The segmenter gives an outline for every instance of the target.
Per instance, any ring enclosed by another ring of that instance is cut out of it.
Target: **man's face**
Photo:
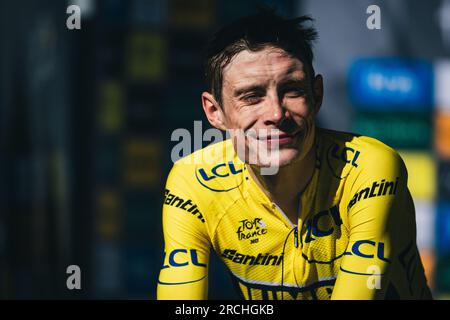
[[[228,129],[241,129],[231,131],[234,144],[239,153],[245,149],[246,155],[244,160],[240,155],[242,161],[264,167],[271,166],[284,166],[303,158],[314,144],[314,117],[320,107],[322,96],[322,80],[319,75],[312,84],[306,73],[304,64],[281,49],[275,48],[266,48],[258,52],[243,51],[236,55],[224,69],[222,94],[223,100],[223,124]],[[249,161],[249,156],[252,160],[257,159],[256,163]]]

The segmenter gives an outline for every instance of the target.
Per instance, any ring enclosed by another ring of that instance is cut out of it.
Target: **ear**
[[[313,85],[314,103],[314,107],[315,113],[316,115],[319,111],[322,104],[323,98],[323,77],[319,74],[320,75],[316,75],[314,81]]]
[[[227,128],[225,124],[225,117],[222,109],[219,104],[211,93],[207,92],[203,92],[201,96],[203,109],[208,120],[213,127],[223,130],[226,130]]]

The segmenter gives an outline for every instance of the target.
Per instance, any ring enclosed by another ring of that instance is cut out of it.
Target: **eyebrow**
[[[265,85],[261,84],[253,84],[245,86],[235,89],[233,93],[233,97],[238,97],[246,93],[250,92],[261,91],[265,91],[266,89]],[[302,86],[306,86],[308,81],[304,78],[300,79],[296,78],[289,78],[284,80],[283,80],[279,83],[279,87],[282,87],[290,85]]]
[[[301,86],[305,86],[307,85],[307,81],[305,78],[301,79],[292,79],[292,78],[290,79],[283,80],[279,83],[279,87],[289,86],[290,85]]]

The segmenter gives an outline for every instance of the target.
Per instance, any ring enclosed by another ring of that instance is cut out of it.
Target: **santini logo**
[[[225,249],[223,253],[222,252],[222,257],[231,261],[239,264],[250,265],[271,265],[273,266],[278,265],[282,262],[283,254],[279,255],[272,255],[268,253],[264,254],[258,253],[258,256],[247,255],[239,253],[235,250]]]
[[[205,221],[203,217],[196,204],[191,201],[190,199],[186,200],[175,195],[169,192],[171,191],[167,189],[165,189],[164,202],[164,204],[177,207],[190,213],[193,215],[197,215],[197,218],[201,220],[204,224]]]
[[[372,186],[364,189],[356,193],[350,202],[348,206],[349,208],[353,207],[356,203],[362,199],[372,198],[375,197],[387,195],[395,195],[396,193],[398,182],[399,177],[397,177],[395,181],[387,181],[384,179],[379,182],[373,182]]]

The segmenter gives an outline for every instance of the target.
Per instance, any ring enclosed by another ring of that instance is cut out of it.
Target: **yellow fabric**
[[[437,185],[437,179],[436,174],[437,169],[432,155],[425,152],[404,151],[400,150],[399,153],[404,161],[409,173],[408,187],[414,199],[418,200],[435,201],[437,193],[436,187]]]
[[[207,299],[209,248],[215,250],[229,270],[244,299],[372,299],[395,298],[410,299],[431,298],[417,248],[414,205],[407,187],[407,174],[403,161],[394,150],[372,138],[317,128],[316,141],[316,167],[313,177],[301,197],[298,224],[294,226],[277,205],[271,202],[248,173],[245,165],[236,157],[230,140],[214,144],[176,162],[167,179],[163,210],[163,228],[165,240],[165,259],[160,273],[157,294],[158,299]]]

